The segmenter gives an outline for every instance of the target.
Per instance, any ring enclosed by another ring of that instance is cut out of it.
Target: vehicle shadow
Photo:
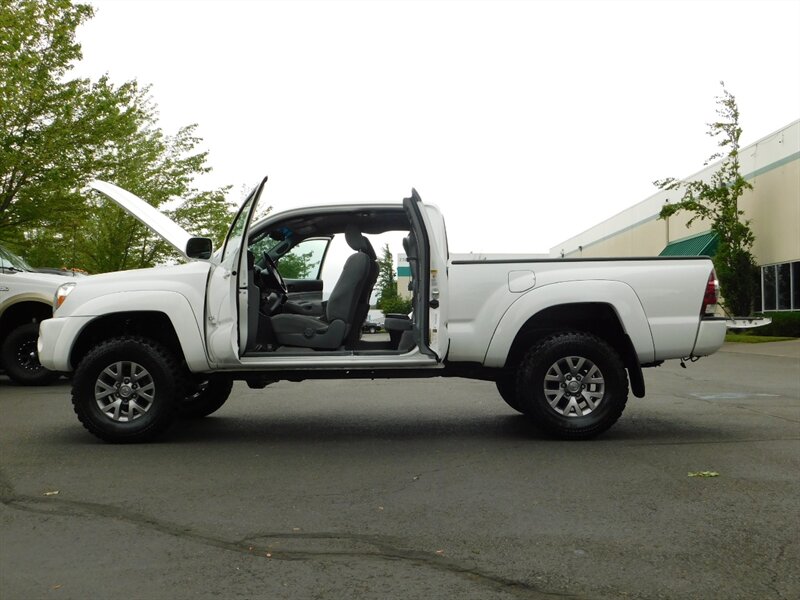
[[[242,418],[220,415],[197,420],[182,420],[175,423],[160,441],[168,443],[189,444],[200,443],[207,444],[267,441],[273,444],[301,444],[335,442],[374,442],[443,442],[464,441],[485,443],[530,442],[576,444],[619,443],[641,445],[710,443],[727,443],[742,440],[741,430],[725,430],[679,420],[649,418],[645,421],[626,422],[624,418],[608,431],[592,440],[579,442],[558,439],[536,428],[525,416],[514,413],[500,413],[495,415],[454,416],[433,414],[406,416],[388,415],[384,418],[361,418],[357,415],[342,414],[333,419],[328,416],[304,415],[252,417]]]
[[[497,414],[455,414],[451,411],[441,412],[432,407],[431,412],[407,414],[366,414],[344,411],[322,414],[226,414],[223,409],[220,413],[199,419],[178,419],[164,434],[149,444],[226,445],[261,443],[293,445],[308,445],[324,443],[425,442],[479,442],[484,445],[526,442],[554,444],[603,444],[608,443],[629,445],[692,444],[728,443],[753,439],[753,435],[732,423],[728,428],[691,422],[684,419],[648,415],[622,419],[609,430],[594,439],[581,442],[557,439],[539,430],[525,416],[499,406]],[[80,444],[104,443],[95,438],[76,423],[74,427],[59,427],[46,435],[55,443]]]
[[[190,443],[201,441],[268,440],[273,443],[293,443],[355,441],[426,441],[468,439],[472,440],[548,438],[535,429],[523,415],[503,414],[484,416],[456,417],[431,414],[400,418],[395,415],[376,419],[374,415],[362,419],[355,415],[343,414],[334,420],[328,416],[298,415],[241,419],[227,416],[213,416],[198,420],[180,420],[172,426],[165,438],[178,443]]]

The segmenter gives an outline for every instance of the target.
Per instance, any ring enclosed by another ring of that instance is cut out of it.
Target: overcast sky
[[[723,80],[738,99],[745,146],[800,117],[800,1],[456,2],[362,2],[92,1],[97,15],[78,30],[84,58],[76,73],[95,78],[106,72],[118,83],[133,78],[150,85],[166,132],[197,122],[214,171],[206,186],[232,184],[236,201],[265,174],[270,178],[265,198],[275,209],[330,202],[398,202],[416,186],[424,201],[439,205],[447,220],[451,252],[540,252],[655,193],[653,179],[693,174],[716,148],[705,134]]]

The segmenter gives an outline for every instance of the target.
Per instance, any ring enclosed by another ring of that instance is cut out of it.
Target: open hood
[[[133,194],[113,184],[99,180],[94,180],[89,183],[90,187],[106,195],[126,211],[151,229],[172,246],[183,256],[188,259],[210,257],[210,240],[194,237],[156,208]],[[206,241],[209,247],[207,252],[198,252],[198,246],[204,246]]]

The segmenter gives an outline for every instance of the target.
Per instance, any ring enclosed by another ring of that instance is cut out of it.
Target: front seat
[[[354,316],[353,324],[345,339],[345,346],[352,349],[360,339],[361,327],[369,314],[371,294],[378,278],[379,272],[376,253],[369,240],[361,234],[357,227],[350,225],[345,232],[348,245],[353,249],[366,254],[370,260],[370,270],[365,284],[359,296]]]
[[[317,317],[295,314],[279,314],[272,317],[271,322],[278,343],[282,345],[324,350],[336,349],[344,345],[353,329],[357,332],[361,324],[357,316],[363,304],[363,296],[371,292],[370,280],[377,267],[374,260],[367,251],[373,248],[355,225],[349,225],[345,233],[346,241],[355,252],[346,261],[341,275],[330,295],[323,316]]]

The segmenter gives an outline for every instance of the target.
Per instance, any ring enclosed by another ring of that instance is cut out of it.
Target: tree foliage
[[[277,265],[282,277],[286,279],[305,279],[309,277],[311,273],[318,265],[320,261],[313,261],[313,252],[301,253],[292,253],[290,252],[280,258]]]
[[[662,190],[678,190],[683,194],[679,202],[665,204],[662,208],[659,217],[664,220],[681,211],[687,211],[693,215],[687,222],[687,228],[698,219],[710,221],[712,230],[719,236],[719,244],[714,263],[723,294],[726,308],[735,315],[742,316],[751,314],[755,297],[757,270],[751,251],[754,239],[749,220],[743,219],[744,212],[739,208],[739,200],[746,190],[752,189],[752,185],[744,179],[740,171],[739,142],[742,130],[739,124],[739,110],[734,96],[722,84],[722,95],[717,97],[717,120],[708,124],[708,135],[713,137],[722,136],[717,145],[724,150],[711,155],[706,163],[722,158],[721,164],[708,181],[669,178],[653,182]]]
[[[381,310],[384,314],[397,313],[408,314],[411,310],[412,301],[400,297],[397,288],[397,282],[394,269],[393,256],[387,243],[383,248],[381,256],[378,259],[379,274],[376,286],[377,294],[377,298],[376,307]]]
[[[92,7],[63,0],[0,0],[0,241],[22,253],[32,264],[56,266],[69,265],[96,272],[149,266],[167,259],[173,252],[149,230],[114,205],[84,191],[87,182],[95,177],[113,182],[168,212],[170,216],[195,234],[212,236],[217,242],[223,237],[229,218],[224,189],[201,191],[194,186],[195,176],[208,172],[207,153],[197,150],[196,125],[185,126],[172,136],[158,128],[157,111],[148,90],[131,81],[115,87],[106,76],[96,81],[67,77],[75,61],[81,59],[81,47],[75,40],[75,29],[94,14]]]

